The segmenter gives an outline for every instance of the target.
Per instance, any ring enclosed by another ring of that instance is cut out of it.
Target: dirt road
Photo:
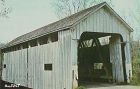
[[[128,85],[122,85],[108,84],[98,84],[96,85],[90,85],[86,86],[87,88],[88,89],[140,89],[140,86],[136,86]]]

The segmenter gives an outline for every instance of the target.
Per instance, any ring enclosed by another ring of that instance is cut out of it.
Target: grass
[[[133,85],[140,86],[140,74],[137,70],[137,72],[133,73],[133,76],[131,80],[130,81],[130,85]]]
[[[140,66],[137,65],[140,65],[138,61],[138,59],[133,59],[132,62],[132,78],[130,80],[130,85],[133,85],[140,86]]]
[[[80,86],[75,89],[87,89],[87,88],[83,86]]]

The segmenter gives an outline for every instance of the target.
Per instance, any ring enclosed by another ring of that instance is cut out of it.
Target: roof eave
[[[127,21],[123,21],[125,20],[121,17],[119,16],[121,15],[118,15],[106,2],[104,6],[107,6],[110,11],[123,23],[129,30],[131,32],[135,31],[130,27],[131,26],[127,23],[125,22]]]
[[[12,46],[26,42],[40,37],[51,33],[63,30],[68,29],[72,27],[78,23],[83,19],[84,19],[91,14],[96,12],[97,11],[101,8],[105,6],[112,12],[110,13],[113,13],[123,24],[127,27],[130,32],[131,32],[135,31],[128,25],[129,24],[125,22],[113,9],[105,2],[101,5],[101,6],[97,8],[94,12],[92,11],[86,15],[85,14],[84,18],[81,19],[71,25],[57,29],[50,32],[48,32],[44,34],[39,35],[32,38],[30,38],[26,40],[20,41],[16,43],[6,46],[5,46],[0,49],[4,49]]]
[[[73,26],[77,24],[83,19],[84,19],[89,15],[96,12],[97,11],[103,7],[105,7],[106,6],[118,19],[128,28],[130,32],[131,32],[135,31],[127,24],[129,23],[125,23],[127,22],[123,20],[111,7],[105,2],[103,3],[105,4],[103,4],[93,12],[90,13],[86,15],[86,16],[75,23],[74,22]]]
[[[91,14],[96,12],[97,11],[105,5],[108,3],[104,2],[103,3],[103,4],[95,10],[90,12],[88,13],[90,14],[85,15],[83,18],[72,24],[72,26],[73,26],[77,25],[80,21],[85,19],[85,18]]]
[[[69,26],[61,28],[58,29],[47,33],[43,34],[40,35],[26,40],[22,41],[19,42],[11,45],[6,46],[7,44],[3,47],[0,49],[3,49],[17,45],[28,41],[33,40],[46,35],[51,33],[56,32],[63,30],[68,29],[72,27],[72,25]]]

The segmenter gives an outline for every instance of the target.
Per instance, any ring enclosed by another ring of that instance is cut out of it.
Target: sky
[[[6,43],[10,41],[19,36],[29,32],[46,25],[51,23],[57,21],[58,19],[55,13],[53,3],[52,5],[53,0],[7,0],[7,2],[6,2],[8,7],[12,8],[12,9],[11,13],[10,13],[8,18],[0,18],[0,42],[2,43]],[[135,18],[130,18],[130,16],[133,17],[133,13],[132,14],[128,14],[128,12],[134,12],[135,13],[136,6],[137,4],[140,0],[113,0],[113,5],[114,5],[113,9],[129,23],[132,27],[138,31],[139,28],[138,23],[133,19]],[[140,32],[134,32],[134,34],[139,35]]]
[[[53,22],[57,20],[57,17],[55,15],[54,10],[53,10],[51,5],[52,5],[50,1],[52,0],[7,0],[7,6],[12,8],[12,9],[11,13],[10,13],[8,18],[0,18],[0,42],[4,43],[8,42],[17,37],[24,34],[29,32],[46,25]]]

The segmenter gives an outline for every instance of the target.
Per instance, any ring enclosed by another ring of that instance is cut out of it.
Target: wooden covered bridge
[[[24,86],[35,89],[71,89],[77,87],[77,85],[86,82],[111,82],[120,83],[124,82],[128,83],[132,75],[131,59],[130,48],[130,35],[133,30],[108,4],[104,2],[79,12],[63,19],[28,33],[16,38],[10,42],[2,48],[2,59],[4,59],[3,63],[2,78],[5,82],[6,81]]]

